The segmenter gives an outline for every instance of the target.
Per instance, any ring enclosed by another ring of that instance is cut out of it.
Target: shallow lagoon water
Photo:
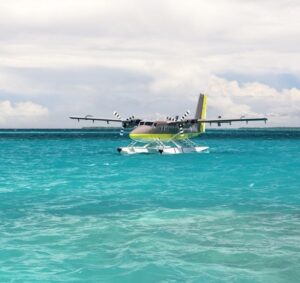
[[[109,130],[0,130],[0,282],[217,282],[300,282],[300,131],[295,129],[242,130],[209,130],[196,142],[210,147],[209,153],[166,156],[156,155],[121,156],[116,151],[116,147],[127,144],[128,140]]]

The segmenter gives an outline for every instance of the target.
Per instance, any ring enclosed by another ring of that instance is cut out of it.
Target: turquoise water
[[[300,282],[300,130],[237,130],[209,131],[198,140],[198,144],[210,146],[210,153],[168,156],[152,155],[121,156],[116,151],[116,147],[127,144],[128,140],[111,131],[63,131],[59,130],[19,131],[1,130],[0,136],[0,282],[242,282],[290,282]]]

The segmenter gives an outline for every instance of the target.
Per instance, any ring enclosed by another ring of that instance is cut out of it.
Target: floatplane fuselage
[[[205,132],[205,124],[216,124],[220,126],[225,123],[231,125],[232,122],[237,122],[262,121],[266,122],[268,118],[250,118],[228,119],[221,119],[221,116],[217,119],[206,119],[207,96],[203,94],[200,94],[194,118],[188,120],[187,117],[190,113],[189,109],[180,117],[168,117],[163,121],[146,121],[141,119],[137,119],[133,116],[123,119],[117,112],[113,112],[117,119],[113,119],[99,118],[89,115],[83,117],[75,116],[71,116],[70,119],[95,121],[118,122],[122,124],[120,135],[124,135],[124,129],[127,128],[133,129],[128,133],[131,140],[132,138],[132,143],[126,147],[119,147],[118,152],[126,154],[147,153],[176,154],[181,153],[200,152],[205,151],[209,148],[204,146],[199,146],[191,140],[191,139],[196,137]]]

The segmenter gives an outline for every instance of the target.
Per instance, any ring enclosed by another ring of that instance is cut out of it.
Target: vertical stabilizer
[[[196,110],[195,119],[205,119],[206,117],[206,112],[207,100],[207,96],[203,94],[200,94],[198,101],[197,107]],[[201,133],[205,132],[205,123],[199,123],[199,132]]]

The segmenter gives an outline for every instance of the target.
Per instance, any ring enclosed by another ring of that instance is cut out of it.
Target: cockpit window
[[[141,127],[142,125],[146,125],[146,126],[153,126],[153,125],[156,126],[156,125],[154,125],[154,122],[143,122],[142,120],[139,124]],[[156,124],[156,123],[155,124]]]

